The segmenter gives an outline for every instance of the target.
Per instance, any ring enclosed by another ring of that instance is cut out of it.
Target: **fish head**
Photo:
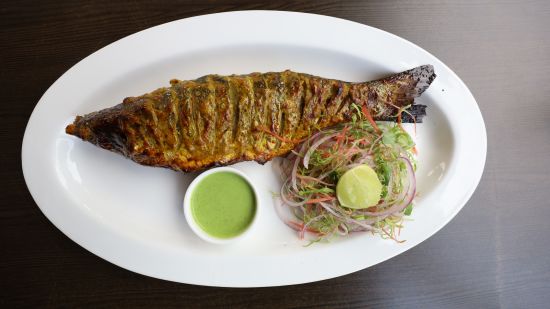
[[[91,143],[105,149],[125,155],[128,152],[127,137],[120,124],[122,112],[118,105],[114,107],[91,113],[84,116],[77,116],[72,124],[69,124],[66,128],[66,133],[80,138],[83,140]]]

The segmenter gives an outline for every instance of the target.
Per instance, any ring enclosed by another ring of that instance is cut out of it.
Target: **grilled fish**
[[[318,77],[290,71],[225,76],[209,75],[190,81],[170,80],[170,86],[136,97],[125,98],[121,104],[82,116],[77,116],[73,123],[66,126],[66,132],[105,149],[121,154],[140,164],[152,166],[164,167],[187,172],[249,160],[263,163],[277,156],[288,154],[300,141],[316,131],[350,120],[354,110],[353,103],[359,106],[364,105],[375,120],[394,121],[402,108],[410,105],[409,114],[403,114],[403,122],[411,121],[413,115],[419,123],[425,114],[425,106],[414,104],[414,99],[423,93],[435,77],[432,65],[425,65],[379,80],[361,83],[352,83]]]

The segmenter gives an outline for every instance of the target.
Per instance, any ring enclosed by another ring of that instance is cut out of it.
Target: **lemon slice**
[[[336,188],[337,197],[341,205],[350,208],[358,209],[367,208],[378,204],[382,191],[382,185],[375,171],[367,165],[360,165],[345,172],[338,181]]]

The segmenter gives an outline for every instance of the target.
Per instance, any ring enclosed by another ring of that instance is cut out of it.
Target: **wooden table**
[[[249,0],[189,1],[74,1],[68,4],[49,1],[4,1],[0,7],[0,69],[2,96],[0,106],[2,150],[0,154],[1,174],[0,241],[0,307],[180,307],[194,306],[347,308],[352,307],[414,307],[513,308],[548,307],[550,302],[550,106],[550,3],[546,1],[444,1],[341,1],[293,1],[282,4],[259,5]],[[433,237],[406,253],[371,268],[335,279],[295,286],[253,289],[210,288],[167,282],[135,274],[113,265],[91,254],[67,238],[44,217],[29,194],[21,173],[20,148],[27,120],[39,98],[54,81],[79,60],[107,44],[140,30],[172,20],[214,12],[245,9],[270,9],[303,11],[340,17],[377,27],[403,37],[425,48],[449,65],[468,85],[476,98],[486,121],[489,147],[486,167],[481,183],[472,198],[454,220]]]

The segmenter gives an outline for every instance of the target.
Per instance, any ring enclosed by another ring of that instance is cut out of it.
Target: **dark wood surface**
[[[550,301],[550,117],[550,1],[349,1],[345,2],[319,1],[270,2],[264,6],[248,0],[173,1],[74,1],[67,3],[52,1],[3,1],[0,7],[0,85],[2,92],[0,106],[2,150],[0,154],[1,173],[0,240],[0,307],[187,307],[191,306],[351,308],[368,307],[548,308]],[[215,12],[247,9],[270,9],[304,11],[349,19],[383,29],[410,40],[431,52],[452,68],[467,84],[478,101],[487,125],[488,141],[488,158],[482,181],[472,198],[454,220],[433,237],[406,253],[368,269],[335,279],[295,286],[252,289],[211,288],[167,282],[135,274],[113,265],[91,254],[67,238],[44,217],[29,194],[22,176],[20,154],[22,138],[28,118],[39,98],[54,81],[79,60],[107,44],[140,30],[176,19]]]

